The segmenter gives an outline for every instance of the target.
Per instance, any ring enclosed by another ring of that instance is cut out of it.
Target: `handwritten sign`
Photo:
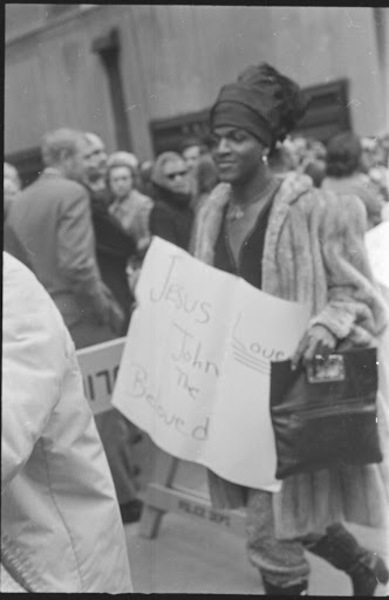
[[[83,378],[84,391],[94,414],[98,414],[112,409],[111,398],[120,364],[125,342],[125,338],[119,338],[119,339],[99,344],[86,348],[77,351],[77,356]]]
[[[155,237],[146,256],[136,291],[138,306],[133,315],[111,403],[136,425],[146,431],[158,446],[175,457],[203,464],[228,480],[255,488],[278,490],[281,484],[275,479],[276,453],[269,408],[270,361],[285,359],[293,353],[306,327],[308,318],[306,308],[265,294],[241,279],[204,264],[170,243]]]

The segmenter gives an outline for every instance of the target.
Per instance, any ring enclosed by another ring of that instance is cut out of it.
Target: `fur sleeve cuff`
[[[322,312],[310,321],[310,326],[321,325],[329,329],[339,340],[346,338],[350,333],[355,320],[355,315],[344,307],[329,305],[324,308]]]

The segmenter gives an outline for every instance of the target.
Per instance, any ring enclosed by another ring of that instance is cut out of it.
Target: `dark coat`
[[[185,250],[188,250],[193,223],[194,215],[192,208],[190,206],[190,196],[185,196],[171,192],[159,186],[155,185],[155,191],[153,195],[153,199],[155,203],[150,215],[150,231],[151,235],[158,236],[180,247]]]
[[[134,299],[130,291],[127,280],[126,271],[127,261],[136,253],[136,244],[134,238],[128,235],[117,219],[108,213],[107,203],[103,202],[99,198],[95,198],[90,190],[92,219],[96,243],[96,257],[102,279],[114,295],[124,311],[126,315],[126,320],[125,329],[127,328],[128,322],[131,312],[131,307]]]

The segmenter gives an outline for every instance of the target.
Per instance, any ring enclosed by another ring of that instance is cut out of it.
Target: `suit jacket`
[[[11,209],[7,221],[8,234],[5,241],[5,249],[23,262],[28,264],[51,296],[64,318],[66,325],[71,329],[88,319],[96,319],[96,326],[108,322],[113,300],[112,295],[102,282],[95,255],[95,241],[91,218],[89,198],[86,189],[75,181],[69,180],[54,172],[44,172],[33,184],[23,190]]]

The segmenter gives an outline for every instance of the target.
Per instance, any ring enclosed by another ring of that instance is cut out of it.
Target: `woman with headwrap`
[[[306,109],[306,102],[299,86],[267,64],[247,68],[236,82],[223,87],[211,111],[211,126],[214,138],[213,154],[221,181],[197,215],[191,246],[194,256],[220,269],[244,278],[255,287],[275,296],[308,305],[311,312],[309,326],[292,359],[294,365],[301,361],[308,364],[316,354],[326,355],[334,349],[374,345],[387,324],[383,300],[373,282],[364,246],[366,215],[362,202],[355,197],[337,195],[314,188],[310,177],[292,172],[277,178],[268,167],[268,156],[293,128]],[[279,493],[241,487],[209,472],[209,485],[212,502],[219,508],[247,507],[248,557],[261,573],[266,595],[305,595],[308,589],[309,565],[304,555],[304,547],[350,575],[354,595],[372,595],[378,582],[388,582],[389,573],[382,559],[374,553],[362,548],[340,522],[347,521],[382,528],[387,514],[385,492],[378,465],[333,468],[286,477]]]
[[[179,154],[172,152],[163,152],[157,159],[154,165],[151,178],[154,188],[153,198],[155,203],[150,215],[150,231],[152,235],[158,236],[186,250],[189,244],[193,221],[193,212],[190,205],[192,197],[191,190],[192,186],[185,161]]]

